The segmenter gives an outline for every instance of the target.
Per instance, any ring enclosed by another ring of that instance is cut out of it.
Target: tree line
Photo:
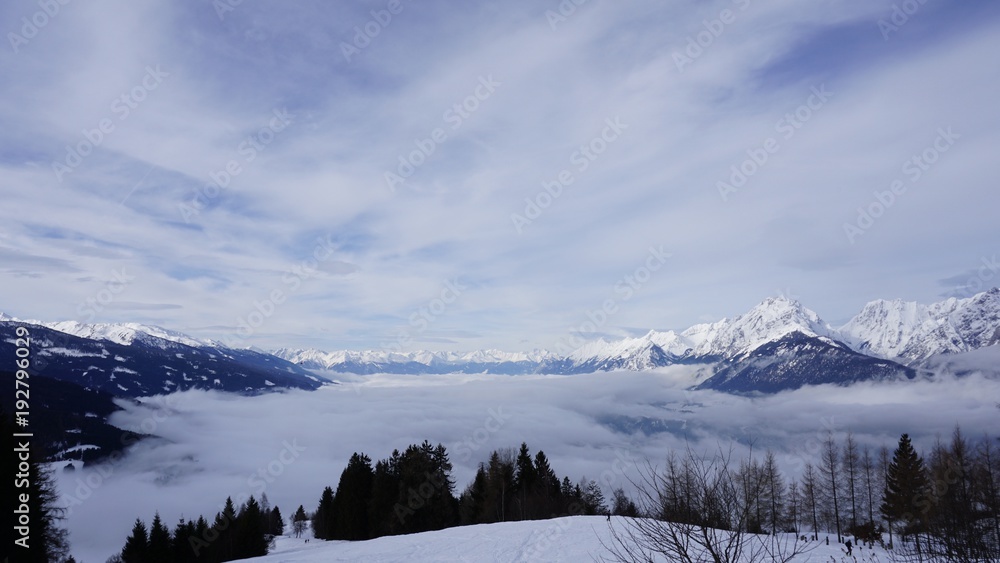
[[[149,528],[142,519],[137,519],[120,553],[109,558],[107,563],[169,563],[173,562],[216,563],[266,555],[273,543],[273,538],[284,533],[284,520],[277,506],[271,508],[265,493],[259,502],[252,496],[237,509],[231,498],[227,498],[220,512],[216,514],[211,524],[202,516],[195,520],[180,520],[172,533],[162,521],[159,514],[155,514]]]
[[[711,553],[715,561],[740,561],[787,560],[806,549],[806,541],[819,539],[820,534],[835,534],[839,543],[851,538],[856,543],[883,543],[897,560],[971,562],[1000,560],[1000,464],[994,438],[985,437],[972,442],[956,427],[949,443],[937,442],[925,459],[916,452],[908,435],[903,433],[894,451],[859,446],[850,432],[841,443],[830,432],[822,442],[817,463],[807,462],[796,480],[783,476],[773,451],[735,461],[731,451],[705,455],[689,450],[671,454],[662,468],[647,465],[634,482],[640,514],[648,518],[629,521],[624,530],[613,530],[610,551],[618,561],[645,561],[658,554],[673,560],[690,561],[695,553]]]
[[[474,479],[457,498],[451,474],[452,467],[444,445],[433,446],[426,441],[419,445],[410,445],[402,453],[395,449],[389,458],[374,462],[364,453],[353,453],[335,488],[329,486],[324,489],[312,518],[313,537],[326,540],[365,540],[383,536],[431,531],[455,526],[506,521],[540,519],[569,514],[608,514],[608,509],[602,491],[596,482],[584,480],[574,485],[567,477],[559,478],[552,469],[544,452],[539,451],[532,457],[527,444],[523,442],[517,454],[510,448],[492,451],[487,462],[480,463]],[[630,510],[629,502],[622,492],[616,497],[621,511]]]

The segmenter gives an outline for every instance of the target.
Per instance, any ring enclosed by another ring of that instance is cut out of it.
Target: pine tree
[[[262,515],[260,505],[252,495],[241,508],[238,518],[235,533],[237,543],[236,552],[237,558],[245,558],[262,556],[268,554],[269,542],[265,537]]]
[[[3,494],[5,499],[18,499],[20,494],[28,494],[27,510],[30,515],[30,536],[27,549],[13,541],[22,538],[18,533],[7,545],[14,545],[12,554],[16,556],[18,561],[45,563],[59,560],[68,553],[67,531],[58,526],[58,521],[64,518],[51,470],[44,465],[41,452],[28,443],[28,460],[27,483],[21,478],[6,478],[21,473],[19,465],[22,443],[14,439],[13,433],[22,431],[15,428],[13,420],[0,407],[0,445],[8,462],[9,473],[5,473]],[[5,533],[11,533],[15,524],[13,508],[21,505],[17,501],[12,509],[5,512],[5,522],[10,522],[5,528]]]
[[[209,545],[213,557],[221,561],[227,561],[235,559],[236,549],[236,537],[235,530],[237,514],[231,497],[227,497],[222,511],[216,515],[215,519],[212,526],[212,531],[216,535],[217,539]]]
[[[307,526],[308,518],[301,504],[293,515],[293,529],[294,537],[299,538],[305,531]]]
[[[171,546],[171,561],[198,561],[192,549],[190,542],[195,533],[194,522],[186,522],[182,517],[174,530]]]
[[[622,488],[616,488],[613,492],[613,497],[611,514],[616,516],[635,517],[639,517],[638,508],[635,504],[626,494]]]
[[[171,550],[171,536],[169,530],[163,523],[158,513],[156,513],[152,522],[149,533],[149,548],[147,554],[147,559],[148,563],[169,563],[172,561]]]
[[[582,498],[584,506],[584,514],[589,515],[605,515],[609,514],[603,493],[599,485],[594,481],[583,478],[580,483],[579,487],[582,492]]]
[[[903,433],[887,469],[884,500],[879,510],[890,524],[890,534],[893,522],[904,522],[904,534],[919,533],[922,515],[916,513],[917,503],[927,492],[928,480],[923,461],[914,449],[908,435]]]
[[[527,444],[522,442],[520,449],[515,462],[515,495],[519,520],[526,520],[535,518],[534,507],[534,491],[537,481],[537,475]]]
[[[149,539],[146,524],[140,519],[136,519],[132,531],[125,544],[121,552],[121,558],[124,563],[146,563],[149,549]]]
[[[280,536],[284,534],[284,522],[278,506],[274,506],[269,515],[269,533],[273,536]]]
[[[329,486],[324,488],[317,508],[312,519],[312,526],[313,536],[318,539],[329,540],[336,539],[336,532],[335,528],[336,520],[334,509],[335,497],[333,489]]]
[[[369,523],[369,505],[371,504],[374,474],[369,457],[363,454],[354,453],[341,475],[334,498],[333,509],[334,528],[332,535],[334,539],[350,540],[365,540],[370,538]]]

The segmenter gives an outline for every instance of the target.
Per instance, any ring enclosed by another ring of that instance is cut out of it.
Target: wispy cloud
[[[996,250],[992,157],[998,143],[997,70],[983,62],[997,47],[1000,11],[989,1],[926,4],[886,38],[879,22],[893,16],[892,1],[809,4],[778,0],[614,4],[589,2],[553,26],[546,3],[517,2],[500,5],[403,4],[385,25],[372,14],[387,7],[378,1],[349,6],[304,1],[289,5],[239,4],[219,15],[211,3],[142,5],[107,0],[67,4],[26,42],[0,49],[0,68],[13,79],[0,84],[0,152],[4,309],[25,318],[74,319],[77,304],[91,293],[107,272],[125,267],[136,273],[127,301],[181,305],[170,309],[106,308],[100,321],[135,320],[222,337],[205,326],[229,326],[282,283],[281,276],[312,253],[316,237],[330,237],[337,246],[322,275],[309,278],[251,339],[251,344],[377,347],[449,278],[475,283],[420,339],[450,348],[552,346],[654,245],[664,244],[674,256],[668,267],[631,300],[605,331],[624,334],[631,327],[683,327],[699,320],[737,314],[778,287],[799,287],[804,301],[830,319],[846,317],[876,296],[935,300],[939,280],[959,275]],[[945,126],[963,138],[852,246],[843,230]],[[782,145],[728,202],[720,200],[716,184],[770,136]],[[565,170],[574,172],[556,201],[518,235],[510,220]],[[582,171],[572,157],[616,117],[629,127]],[[779,122],[808,102],[813,87],[832,91],[831,100],[786,138]],[[390,189],[385,176],[438,130],[443,133],[402,184]],[[19,34],[39,7],[31,2],[0,7],[5,32]],[[381,28],[359,52],[345,58],[342,47],[373,21]],[[277,114],[291,116],[279,131],[272,121]]]

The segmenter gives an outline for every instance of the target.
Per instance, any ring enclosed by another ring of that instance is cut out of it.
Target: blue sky
[[[928,301],[997,284],[1000,272],[981,268],[998,254],[995,147],[1000,147],[999,68],[990,62],[1000,46],[1000,9],[988,2],[726,0],[715,2],[475,2],[220,2],[8,2],[0,10],[6,42],[0,53],[0,191],[0,311],[26,319],[153,323],[199,336],[267,347],[454,349],[551,347],[611,299],[615,309],[593,335],[620,336],[735,316],[772,294],[787,293],[838,325],[875,297]],[[644,271],[652,250],[670,256],[655,271]],[[878,218],[859,218],[859,208],[873,210]]]

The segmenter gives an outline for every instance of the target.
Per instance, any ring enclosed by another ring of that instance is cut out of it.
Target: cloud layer
[[[67,523],[77,559],[101,561],[121,547],[135,517],[149,521],[156,510],[172,526],[181,517],[213,516],[227,495],[237,499],[264,493],[288,515],[300,504],[312,510],[324,486],[335,486],[350,455],[357,450],[377,459],[426,439],[448,447],[459,492],[471,481],[476,467],[494,449],[529,444],[533,451],[544,450],[558,473],[577,480],[584,476],[599,481],[607,492],[618,486],[629,487],[624,469],[647,460],[661,464],[669,452],[690,445],[703,452],[734,446],[741,456],[752,442],[757,451],[773,448],[784,471],[796,475],[805,462],[818,459],[820,441],[832,430],[839,441],[851,430],[861,445],[894,447],[900,433],[910,433],[918,447],[927,449],[939,435],[946,440],[957,423],[970,438],[1000,434],[993,400],[1000,392],[998,381],[980,377],[838,387],[821,386],[760,398],[744,398],[707,391],[685,391],[693,376],[691,368],[678,366],[657,372],[622,372],[572,376],[371,376],[310,392],[294,392],[249,398],[206,392],[188,392],[149,400],[146,407],[131,407],[111,420],[115,424],[161,437],[135,445],[121,461],[58,475],[63,499],[72,509]]]

